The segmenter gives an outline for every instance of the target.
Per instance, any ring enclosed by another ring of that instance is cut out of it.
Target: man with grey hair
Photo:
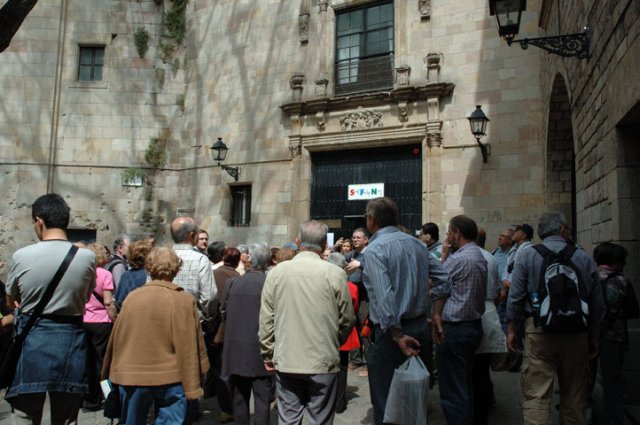
[[[124,272],[128,270],[127,256],[128,254],[128,247],[130,243],[130,238],[124,234],[115,239],[113,246],[113,254],[105,265],[104,268],[112,274],[114,285],[117,287]]]
[[[174,219],[171,224],[171,235],[174,243],[172,248],[182,260],[182,266],[178,274],[174,279],[174,283],[193,295],[197,303],[201,318],[208,319],[214,314],[217,303],[217,290],[208,258],[194,248],[197,243],[198,230],[194,218],[181,216]]]
[[[416,238],[399,230],[398,225],[398,207],[392,199],[385,197],[370,200],[366,208],[366,221],[368,230],[372,235],[364,255],[363,281],[369,297],[369,317],[373,327],[366,353],[371,401],[373,406],[373,421],[375,425],[382,425],[389,390],[395,369],[409,357],[418,355],[426,365],[431,364],[432,347],[427,320],[431,314],[431,301],[429,297],[429,279],[433,281],[434,286],[451,286],[449,275],[435,256],[431,255],[426,245]]]
[[[221,292],[221,310],[225,312],[224,347],[222,354],[222,376],[228,377],[233,399],[233,412],[235,424],[250,424],[250,411],[249,402],[253,392],[254,401],[254,415],[256,425],[265,425],[269,423],[272,380],[272,374],[266,370],[260,355],[258,333],[261,295],[265,279],[265,272],[271,261],[271,251],[266,244],[252,244],[247,248],[252,267],[247,273],[227,280]]]
[[[518,321],[525,320],[525,351],[521,382],[522,388],[524,424],[549,424],[554,378],[557,373],[560,387],[560,415],[564,424],[586,424],[585,412],[587,396],[587,371],[588,359],[596,357],[598,350],[599,327],[605,313],[603,297],[597,275],[597,266],[587,253],[580,249],[572,249],[570,260],[582,281],[580,290],[589,307],[588,330],[574,333],[552,333],[543,330],[535,318],[540,317],[540,301],[547,295],[544,285],[545,259],[538,251],[540,244],[557,255],[568,246],[562,235],[567,227],[567,221],[563,214],[556,212],[542,214],[537,229],[542,243],[519,253],[514,266],[507,304],[507,317],[509,321],[508,348],[515,351],[516,330],[515,326]]]
[[[301,250],[292,260],[280,263],[268,273],[262,292],[259,333],[261,354],[267,371],[276,371],[276,392],[278,399],[278,413],[280,425],[301,423],[305,407],[309,411],[308,423],[312,425],[333,423],[339,365],[339,348],[346,340],[355,322],[352,304],[344,270],[325,261],[320,257],[327,244],[327,225],[313,220],[301,224],[296,243]]]
[[[217,307],[217,291],[210,262],[206,256],[198,251],[195,247],[198,241],[199,232],[195,220],[191,217],[181,216],[174,219],[170,226],[170,230],[173,242],[172,248],[182,262],[180,270],[174,279],[173,283],[181,287],[195,298],[201,320],[201,325],[204,333],[208,357],[212,366],[214,359],[211,344],[212,336],[208,335],[210,324]],[[188,403],[187,422],[193,420],[200,416],[198,399]],[[214,373],[210,370],[209,374]]]

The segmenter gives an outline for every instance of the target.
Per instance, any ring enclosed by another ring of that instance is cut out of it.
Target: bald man
[[[193,295],[197,302],[201,318],[208,319],[212,317],[216,310],[217,300],[217,288],[215,284],[210,262],[206,256],[194,248],[197,243],[198,229],[195,220],[190,217],[178,217],[171,222],[171,235],[174,242],[172,248],[182,260],[182,266],[178,274],[174,279],[174,283]]]

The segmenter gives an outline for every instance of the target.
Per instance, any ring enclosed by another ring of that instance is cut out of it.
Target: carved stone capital
[[[362,107],[358,107],[356,111],[350,112],[341,118],[340,121],[342,131],[347,131],[358,130],[383,126],[382,119],[382,114],[378,112],[368,110]]]
[[[304,82],[304,77],[305,79],[304,73],[299,72],[295,72],[290,79],[289,84],[290,82],[290,87],[294,92],[293,96],[294,100],[298,101],[301,99]]]
[[[442,57],[442,53],[432,53],[434,52],[426,54],[428,55],[424,57],[424,62],[427,67],[427,81],[431,83],[438,83],[439,81],[440,68],[440,64]]]
[[[399,114],[398,118],[400,122],[404,122],[403,123],[408,121],[408,104],[405,100],[405,102],[399,102],[398,105]]]
[[[325,116],[324,112],[317,112],[315,115],[316,122],[316,126],[319,131],[324,131],[326,123]]]
[[[441,131],[442,125],[442,121],[429,121],[426,126],[426,132],[427,130],[426,139],[427,147],[429,148],[440,147],[442,144],[442,135]]]
[[[323,98],[327,96],[328,79],[324,78],[323,79],[315,80],[315,95]]]
[[[395,68],[396,72],[396,85],[399,86],[409,86],[410,84],[410,77],[411,67],[407,65],[402,65],[400,66]]]
[[[418,5],[420,13],[421,19],[425,20],[430,18],[431,0],[418,0]]]
[[[291,158],[294,159],[301,156],[302,152],[302,147],[301,143],[296,141],[297,142],[291,143],[290,142],[289,149]]]
[[[329,3],[328,0],[320,0],[319,3],[319,11],[320,13],[325,12],[327,12]]]

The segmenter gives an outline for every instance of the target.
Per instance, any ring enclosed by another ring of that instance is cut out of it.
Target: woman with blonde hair
[[[109,378],[113,384],[117,384],[122,406],[121,423],[129,425],[146,424],[147,415],[151,405],[155,406],[156,424],[181,424],[186,420],[188,400],[198,400],[203,394],[201,377],[210,369],[201,332],[195,299],[180,287],[172,283],[182,264],[180,258],[170,248],[160,247],[152,250],[146,258],[145,267],[152,280],[128,295],[127,302],[123,305],[109,342],[102,373],[103,379]]]

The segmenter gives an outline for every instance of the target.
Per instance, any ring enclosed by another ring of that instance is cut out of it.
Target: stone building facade
[[[366,158],[384,147],[410,148],[418,161],[417,189],[413,193],[412,231],[424,220],[445,224],[452,215],[470,213],[494,236],[501,228],[520,221],[533,221],[544,209],[543,140],[539,131],[544,112],[538,85],[540,56],[506,48],[498,38],[485,1],[469,0],[456,2],[416,1],[311,0],[186,2],[184,39],[177,44],[166,24],[179,1],[41,0],[31,13],[7,50],[0,55],[0,84],[3,94],[0,135],[0,160],[6,188],[0,231],[3,260],[18,247],[34,240],[29,224],[29,205],[37,195],[51,190],[65,195],[72,207],[74,229],[95,231],[96,239],[108,242],[121,232],[136,235],[152,231],[165,235],[168,222],[178,214],[193,214],[214,237],[231,243],[265,241],[277,245],[293,238],[300,222],[312,216],[313,182],[314,155],[329,152]],[[337,87],[337,20],[360,9],[366,17],[380,3],[391,16],[382,66],[365,64],[347,65],[351,80],[380,68],[384,78],[367,87]],[[466,118],[480,103],[491,120],[485,141],[492,145],[488,163],[484,164]],[[103,47],[102,78],[96,81],[81,81],[82,50]],[[240,168],[237,182],[213,162],[208,148],[221,136],[230,149],[224,165]],[[167,161],[151,165],[144,159],[151,140]],[[136,49],[136,32],[143,27],[149,37],[149,49],[141,56]],[[123,186],[122,179],[133,169],[145,179],[141,186]],[[248,217],[232,217],[238,200],[249,195]],[[325,218],[334,229],[342,229],[344,216]],[[535,29],[535,14],[531,14],[524,26]],[[353,179],[352,184],[380,183]]]
[[[152,231],[168,244],[168,223],[179,214],[192,214],[214,239],[232,244],[265,241],[276,246],[294,238],[299,223],[313,217],[324,219],[339,236],[359,224],[365,200],[348,201],[348,185],[382,184],[381,189],[400,200],[404,218],[413,232],[421,222],[432,221],[444,226],[453,215],[466,213],[488,231],[490,249],[501,229],[520,222],[534,223],[544,210],[563,210],[571,220],[578,243],[589,251],[599,241],[612,240],[626,245],[632,253],[640,250],[640,230],[631,224],[639,219],[640,158],[639,5],[636,0],[594,1],[529,0],[521,27],[521,36],[579,32],[584,24],[591,27],[592,46],[589,60],[566,59],[535,49],[509,48],[499,37],[486,0],[172,0],[40,0],[0,60],[0,168],[4,190],[0,207],[0,262],[6,262],[14,250],[34,241],[30,213],[31,201],[48,190],[62,194],[72,206],[74,238],[109,242],[123,232],[135,237]],[[466,118],[479,104],[491,120],[483,142],[491,144],[488,161],[484,163]],[[239,169],[237,181],[214,162],[209,148],[220,136],[230,149],[224,165]],[[627,272],[638,282],[640,265],[630,261]],[[637,383],[640,366],[628,362]]]

